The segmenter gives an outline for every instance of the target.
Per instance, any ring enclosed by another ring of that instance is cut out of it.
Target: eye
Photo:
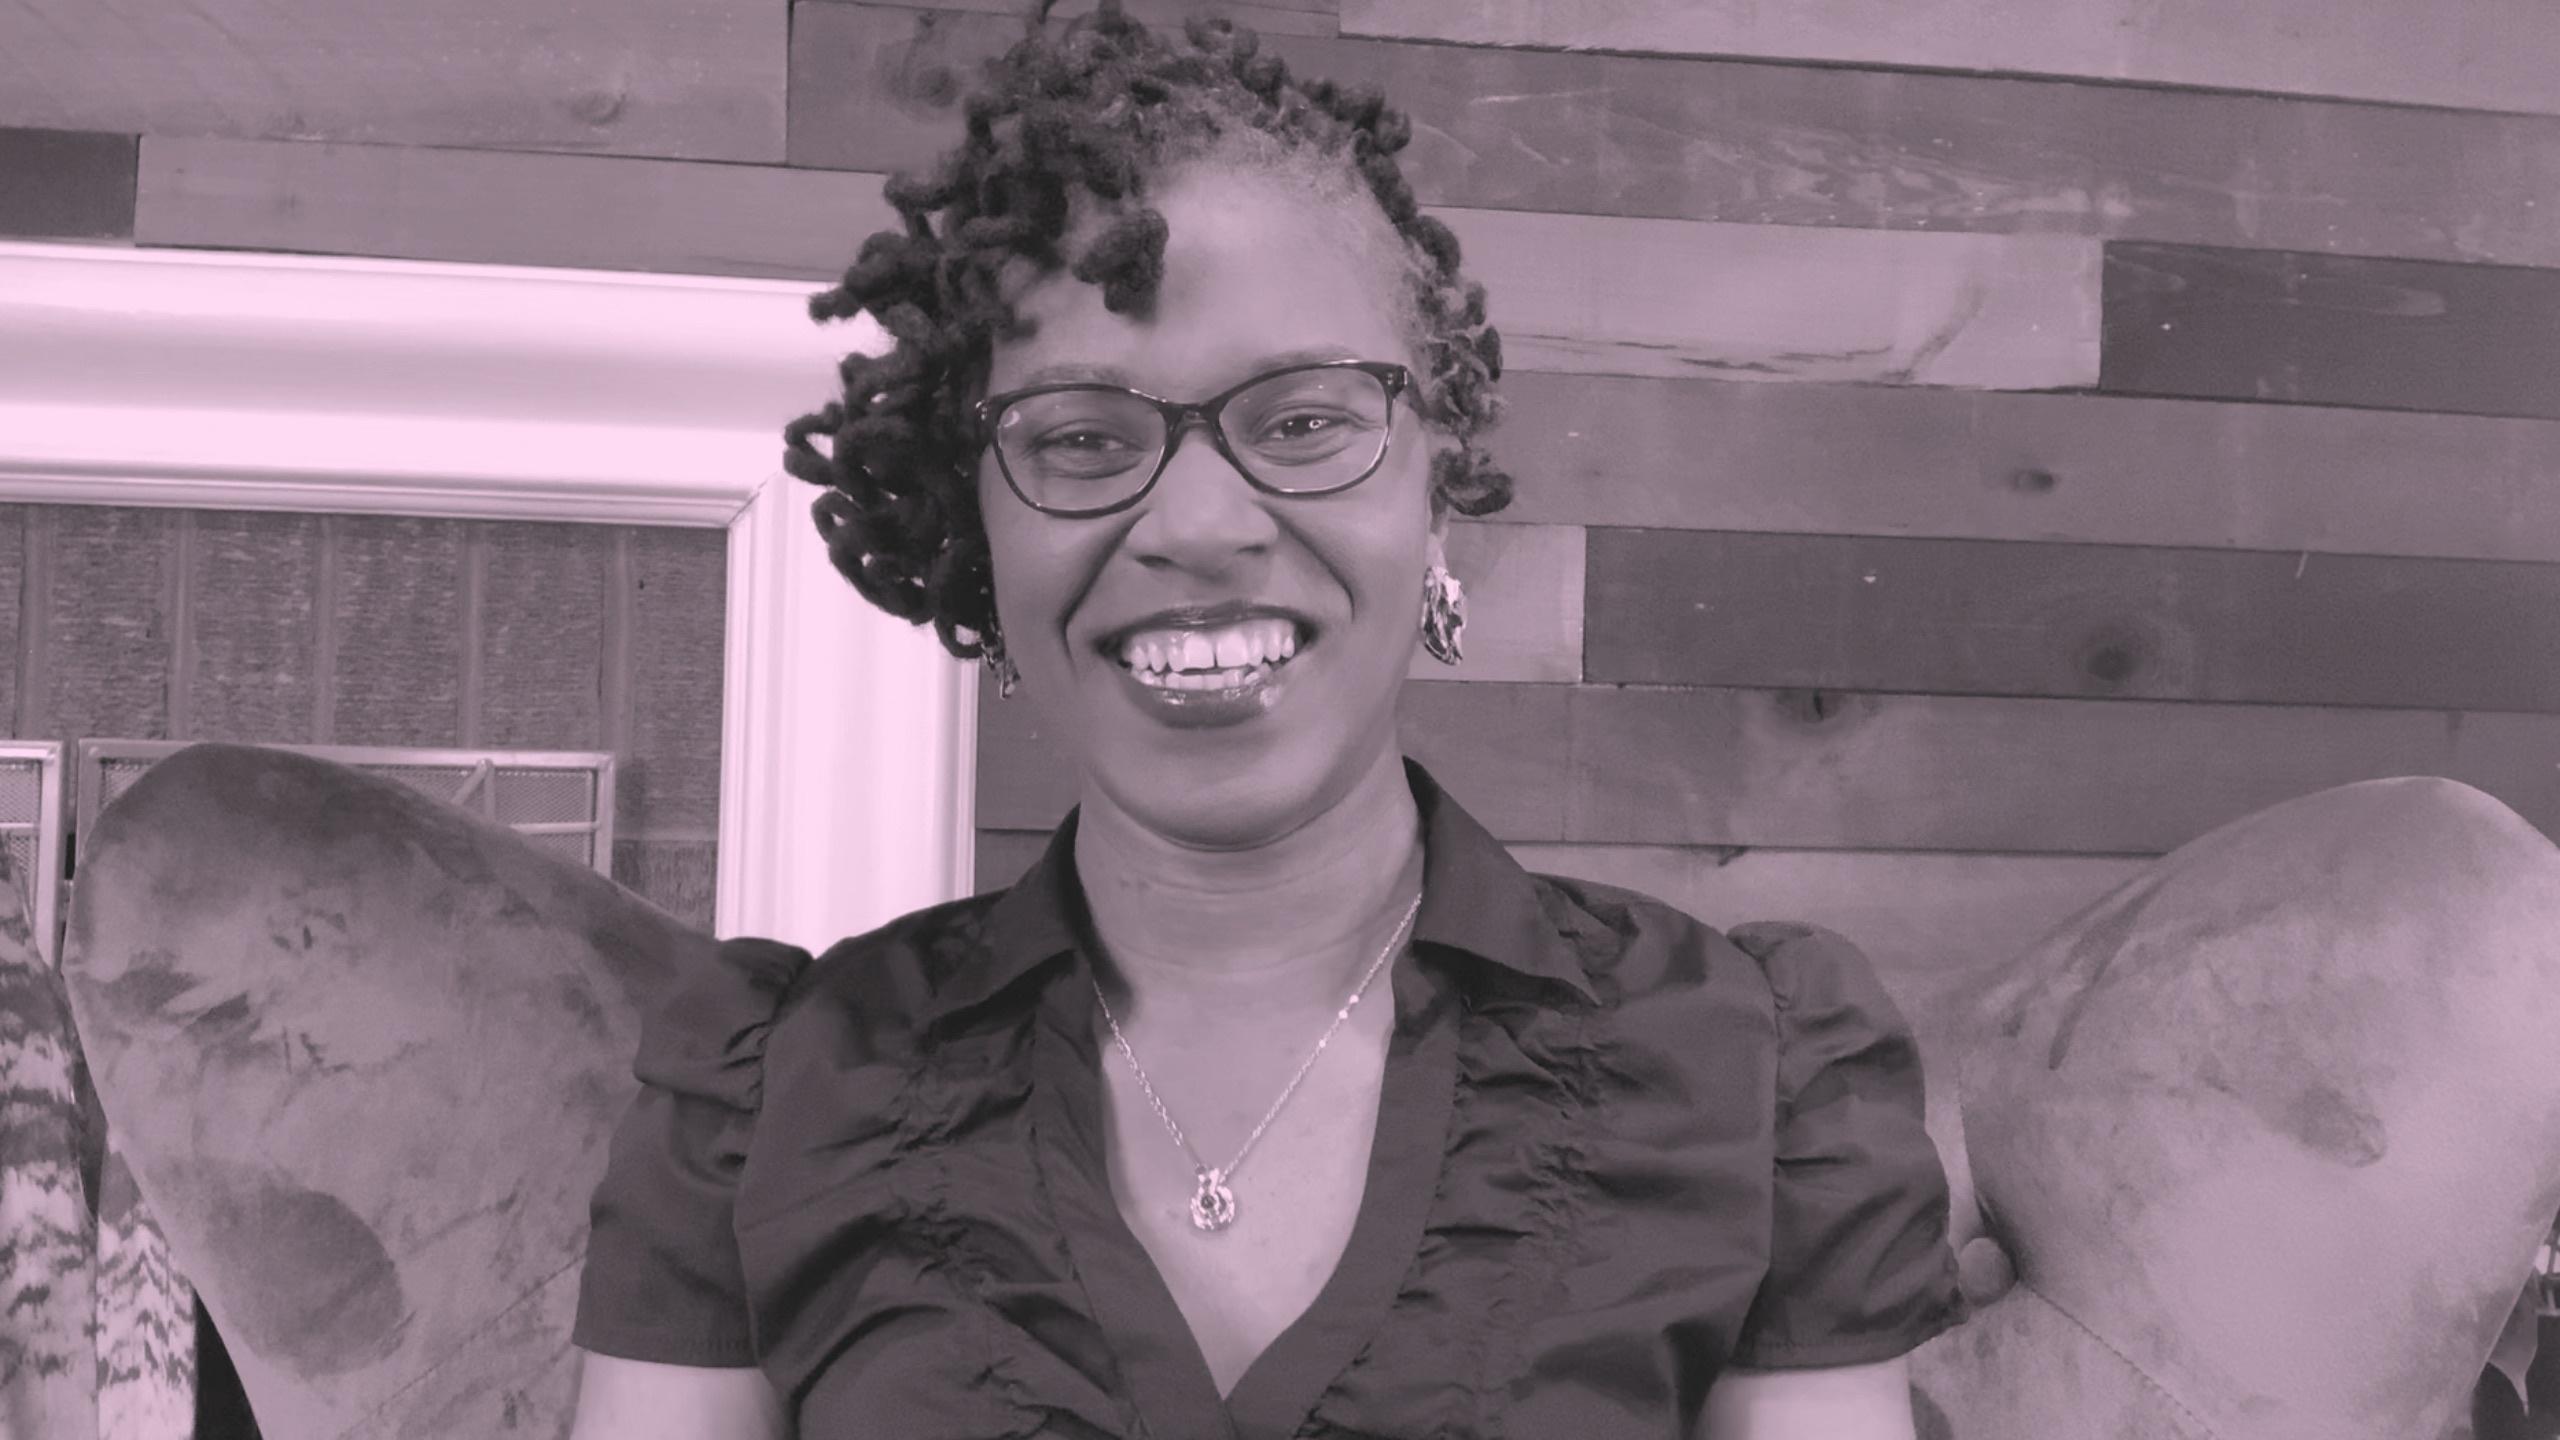
[[[1328,437],[1343,426],[1349,418],[1337,412],[1317,411],[1302,411],[1269,420],[1263,427],[1262,439],[1282,442],[1315,440]]]
[[[1125,446],[1129,443],[1121,437],[1102,431],[1090,429],[1072,429],[1053,432],[1033,442],[1034,446],[1043,451],[1059,449],[1093,451],[1112,446]]]

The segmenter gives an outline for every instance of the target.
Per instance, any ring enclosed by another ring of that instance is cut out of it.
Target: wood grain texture
[[[1441,210],[1462,242],[1468,273],[1486,283],[1510,370],[2037,389],[2088,386],[2098,377],[2098,246],[2072,237],[1967,235],[1768,226],[1489,210]]]
[[[2106,396],[2032,395],[1870,386],[1757,386],[1715,382],[1521,374],[1502,383],[1510,414],[1489,443],[1517,480],[1514,503],[1493,520],[1741,531],[1883,535],[2560,561],[2560,424],[2545,421]]]
[[[2297,402],[2560,419],[2560,270],[2112,242],[2104,266],[2104,352],[2100,385],[2115,392]]]
[[[173,662],[167,588],[175,512],[142,508],[51,506],[49,580],[42,602],[45,681],[41,713],[30,717],[29,738],[68,740],[85,737],[167,739],[168,690]]]
[[[307,743],[313,708],[317,578],[321,541],[318,517],[276,512],[197,512],[189,565],[191,662],[186,668],[188,723],[181,739],[268,743]]]
[[[481,629],[482,661],[480,743],[493,747],[539,749],[602,748],[601,713],[605,588],[615,531],[595,524],[488,524]]]
[[[1511,842],[2155,855],[2275,801],[2366,778],[2423,774],[2457,778],[2498,797],[2548,833],[2560,838],[2560,717],[2514,713],[1864,694],[1836,692],[1419,682],[1404,687],[1401,738],[1497,836]],[[1074,803],[1078,781],[1070,758],[1044,736],[1021,695],[981,706],[977,824],[987,829],[1046,830]]]
[[[2534,264],[2560,264],[2560,117],[2488,114],[1989,77],[1274,35],[1266,43],[1295,73],[1377,84],[1414,121],[1414,139],[1398,160],[1426,204],[1806,226],[2050,234]],[[879,172],[924,168],[959,137],[958,100],[981,62],[1012,41],[1020,27],[1001,17],[836,4],[800,8],[793,35],[792,163]]]
[[[1789,227],[1439,206],[1432,210],[1459,234],[1469,274],[1487,284],[1510,370],[2033,388],[2089,386],[2097,377],[2098,255],[2094,242],[2062,235],[1978,235]],[[920,166],[959,135],[953,106],[970,65],[1004,41],[1006,26],[983,17],[823,4],[804,10],[795,31],[794,165]]]
[[[2549,216],[2560,201],[2560,117],[2495,115],[1988,77],[1438,45],[1282,40],[1272,48],[1309,72],[1374,83],[1414,119],[1415,140],[1398,159],[1427,203],[1795,225],[2073,235],[2548,264],[2560,251]]]
[[[2560,565],[2250,551],[1617,529],[1591,531],[1587,679],[1631,683],[2560,712]]]
[[[2462,0],[2416,9],[2382,0],[2262,0],[2246,6],[2166,6],[2141,0],[1844,0],[1818,5],[1700,5],[1681,0],[1602,0],[1566,6],[1539,0],[1342,0],[1345,33],[1499,45],[1578,48],[2066,75],[2178,85],[2335,96],[2476,109],[2560,113],[2560,13],[2540,0]]]
[[[139,10],[66,0],[28,0],[0,11],[0,124],[153,134],[309,139],[501,149],[541,149],[768,162],[782,154],[787,7],[706,0],[452,0],[431,6],[351,5],[324,0],[206,0]]]
[[[1124,12],[1154,28],[1176,34],[1187,17],[1223,18],[1262,34],[1333,36],[1338,30],[1338,0],[1123,0]],[[1026,5],[1020,0],[899,0],[895,8],[920,11],[983,15],[1008,21],[1013,33],[1019,35]],[[1095,11],[1095,0],[1061,0],[1051,12],[1052,34],[1067,20]],[[839,0],[808,0],[812,3],[843,3]]]
[[[648,839],[665,830],[713,831],[718,825],[722,699],[725,646],[726,534],[719,529],[649,528],[632,530],[629,608],[631,627],[630,717],[617,786],[617,838]]]
[[[1585,577],[1583,530],[1574,526],[1491,525],[1453,519],[1447,539],[1447,566],[1464,588],[1468,619],[1460,638],[1461,664],[1451,668],[1417,648],[1409,673],[1413,678],[1570,682],[1582,678]]]
[[[980,85],[982,67],[1022,35],[1020,21],[958,7],[919,9],[864,4],[812,3],[795,6],[790,45],[788,160],[791,165],[892,173],[902,170],[928,170],[941,151],[956,144],[963,136],[959,107],[962,96]]]
[[[1564,834],[1515,838],[1611,842],[2119,854],[2160,854],[2220,824],[2284,799],[2365,778],[2425,774],[2460,779],[2500,798],[2550,834],[2560,835],[2560,717],[2506,713],[1856,694],[1828,691],[1576,688],[1564,767],[1573,780]]]
[[[939,153],[961,139],[960,98],[981,83],[983,66],[1021,38],[1023,6],[1015,0],[934,0],[919,5],[829,2],[795,5],[791,37],[788,152],[791,165],[887,172],[928,168]],[[1337,26],[1332,0],[1194,4],[1187,0],[1136,0],[1124,8],[1157,30],[1176,34],[1181,15],[1224,15],[1274,38],[1332,36]],[[1056,8],[1060,18],[1091,10],[1090,0],[1069,0]]]
[[[612,879],[680,921],[707,934],[713,931],[716,882],[716,844],[708,841],[665,841],[645,839],[617,839],[613,846]]]
[[[833,278],[851,260],[861,236],[896,221],[881,197],[879,177],[756,166],[572,155],[154,136],[142,140],[135,238],[149,244],[780,278]]]
[[[457,746],[460,736],[460,601],[464,522],[409,517],[340,516],[333,528],[338,556],[334,605],[323,621],[335,630],[335,675],[323,679],[334,691],[331,741],[336,744],[429,747]]]
[[[134,232],[136,141],[132,135],[77,131],[0,127],[0,236],[36,239],[123,239]]]
[[[1805,921],[1837,930],[1863,951],[1932,1059],[1980,1014],[1977,996],[1996,970],[2088,905],[2137,876],[2149,862],[2144,858],[1760,849],[1746,850],[1604,845],[1523,845],[1511,847],[1523,866],[1538,871],[1623,886],[1662,900],[1722,931],[1756,920]]]

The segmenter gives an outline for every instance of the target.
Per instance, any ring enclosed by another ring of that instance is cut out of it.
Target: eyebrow
[[[1134,389],[1139,388],[1129,372],[1119,366],[1089,364],[1078,362],[1060,362],[1035,369],[1010,388],[1026,388],[1053,383],[1092,382],[1110,384]],[[1299,364],[1361,358],[1354,352],[1341,346],[1312,346],[1270,353],[1255,358],[1237,379]]]

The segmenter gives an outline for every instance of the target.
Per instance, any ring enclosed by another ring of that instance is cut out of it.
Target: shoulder
[[[1867,956],[1848,938],[1823,926],[1795,920],[1757,920],[1722,929],[1658,898],[1623,886],[1580,878],[1533,872],[1530,877],[1549,925],[1594,981],[1630,998],[1703,985],[1727,986],[1779,1009],[1812,992],[1840,988],[1881,990]]]
[[[999,891],[969,896],[908,912],[868,932],[838,940],[815,959],[807,999],[859,996],[867,1005],[896,1013],[910,1013],[921,1008],[980,948],[988,916],[1004,893]]]
[[[637,1069],[642,1080],[750,1110],[760,1105],[766,1058],[782,1035],[824,1031],[839,1040],[850,1027],[871,1045],[898,1048],[920,1009],[944,976],[972,951],[991,896],[981,894],[903,914],[869,932],[839,940],[821,953],[778,939],[745,935],[718,941],[701,962],[689,966],[644,1013]]]
[[[1599,990],[1629,1020],[1651,1008],[1693,1017],[1705,1012],[1760,1032],[1783,1048],[1814,1028],[1838,1035],[1855,1030],[1891,1038],[1909,1029],[1865,953],[1845,935],[1818,924],[1788,919],[1755,920],[1720,929],[1653,895],[1602,882],[1540,873],[1531,875],[1549,924]]]

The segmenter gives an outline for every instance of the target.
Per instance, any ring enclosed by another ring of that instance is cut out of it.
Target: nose
[[[1142,563],[1215,573],[1233,564],[1238,557],[1266,552],[1278,534],[1278,525],[1265,504],[1265,498],[1219,450],[1204,421],[1193,418],[1167,440],[1172,452],[1126,541]]]

